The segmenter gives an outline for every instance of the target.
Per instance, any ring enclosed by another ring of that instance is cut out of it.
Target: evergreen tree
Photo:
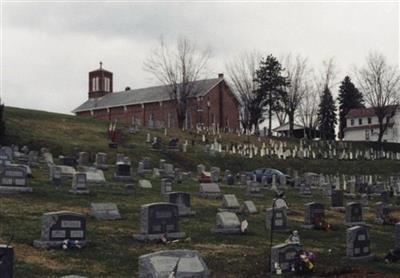
[[[346,116],[348,112],[352,109],[365,107],[362,93],[358,90],[352,82],[349,76],[346,76],[341,83],[339,90],[338,100],[339,104],[339,133],[338,135],[339,139],[343,139],[344,135],[344,130],[346,127]]]
[[[4,104],[0,104],[0,137],[2,140],[5,133],[5,128],[4,111],[4,106],[5,108]]]
[[[258,85],[257,95],[259,96],[261,107],[267,107],[266,110],[268,113],[268,118],[269,122],[268,129],[268,136],[272,136],[272,116],[274,111],[278,111],[282,109],[280,100],[285,92],[281,89],[287,85],[287,81],[285,77],[282,76],[283,69],[281,64],[279,62],[274,56],[270,54],[265,59],[261,60],[259,68],[256,72],[256,76],[255,81]]]
[[[324,91],[321,97],[318,114],[318,118],[319,128],[321,134],[321,138],[325,140],[335,140],[335,125],[337,124],[336,113],[336,105],[331,93],[328,87],[325,87]]]

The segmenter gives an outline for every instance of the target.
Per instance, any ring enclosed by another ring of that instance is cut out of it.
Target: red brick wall
[[[204,97],[194,98],[189,101],[188,114],[188,126],[195,129],[197,123],[202,123],[206,127],[212,127],[213,122],[222,129],[228,127],[231,129],[239,129],[239,107],[238,103],[230,91],[225,82],[221,82]],[[142,125],[148,127],[151,114],[154,120],[167,127],[168,119],[170,118],[171,127],[176,128],[178,124],[177,122],[175,101],[170,101],[148,103],[135,105],[130,105],[126,107],[116,107],[110,108],[108,113],[107,109],[93,110],[93,117],[105,119],[118,119],[118,121],[131,125],[133,118]],[[79,116],[92,116],[90,111],[76,113]],[[210,100],[210,107],[208,110],[207,101]]]

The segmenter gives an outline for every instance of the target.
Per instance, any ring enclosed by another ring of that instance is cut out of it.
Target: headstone
[[[34,167],[38,166],[39,162],[39,155],[37,151],[29,151],[28,156],[28,164],[30,167]]]
[[[249,200],[250,201],[244,201],[243,206],[243,207],[242,211],[247,214],[254,214],[258,213],[258,211],[253,201]]]
[[[385,203],[383,202],[377,202],[376,205],[376,210],[375,208],[376,214],[375,223],[380,224],[384,224],[387,222],[386,220],[389,213],[389,209]]]
[[[293,272],[295,265],[297,261],[297,256],[298,252],[302,250],[301,245],[297,243],[284,243],[273,246],[271,250],[271,272],[275,274],[279,268],[284,275],[288,273]]]
[[[182,192],[170,192],[166,194],[167,199],[169,203],[172,203],[178,206],[178,210],[180,218],[181,217],[186,216],[190,216],[195,215],[195,212],[191,210],[191,197],[190,193]]]
[[[229,211],[237,213],[240,212],[240,205],[235,195],[233,194],[224,194],[222,197],[222,208],[218,209],[220,211]]]
[[[76,241],[76,243],[83,247],[87,244],[86,237],[86,221],[85,217],[81,214],[65,211],[60,211],[56,212],[51,212],[43,214],[42,219],[42,225],[41,236],[40,240],[35,240],[33,243],[34,246],[40,248],[46,248],[44,249],[59,247],[63,244],[63,241],[67,239]]]
[[[203,198],[218,199],[222,197],[222,194],[219,185],[215,183],[201,183],[199,189],[199,196]]]
[[[61,164],[66,166],[75,167],[77,163],[75,157],[69,156],[62,156],[60,160]]]
[[[57,166],[61,168],[61,176],[62,180],[68,179],[72,179],[76,172],[75,168],[71,166],[61,165],[59,165]]]
[[[151,204],[142,205],[140,215],[141,218],[140,223],[140,234],[134,235],[134,238],[140,241],[153,240],[159,240],[165,237],[169,239],[179,239],[185,237],[185,233],[179,231],[179,217],[178,206],[174,204],[168,203],[153,203]]]
[[[331,199],[331,206],[333,210],[344,210],[343,199],[343,192],[342,190],[334,189],[336,190],[332,190]]]
[[[95,166],[97,169],[106,170],[108,169],[107,158],[107,154],[102,152],[98,152],[100,153],[96,153],[95,162]]]
[[[89,156],[87,152],[80,152],[79,155],[78,161],[78,165],[83,166],[88,165],[89,163]]]
[[[0,277],[5,278],[11,278],[15,276],[13,276],[13,272],[14,266],[13,268],[14,262],[14,251],[12,246],[2,244],[1,246],[0,244]]]
[[[228,174],[226,177],[226,181],[227,185],[235,185],[235,176],[232,174]]]
[[[160,251],[140,256],[138,260],[139,262],[139,278],[162,277],[189,277],[208,278],[210,277],[210,273],[204,261],[199,252],[190,250],[169,250],[165,251]]]
[[[347,237],[346,246],[346,252],[347,258],[351,260],[366,261],[373,259],[373,255],[371,254],[370,245],[370,240],[368,230],[365,226],[353,226],[355,227],[348,228],[346,232]]]
[[[215,233],[230,234],[240,234],[241,232],[241,224],[238,217],[235,213],[226,211],[224,212],[218,212],[216,216],[216,228],[211,231]]]
[[[116,180],[123,181],[128,181],[132,180],[131,168],[131,164],[129,163],[123,162],[121,161],[116,163],[116,171],[114,175],[114,177]]]
[[[33,192],[32,188],[27,186],[27,175],[26,168],[20,166],[14,165],[5,165],[0,170],[0,193],[8,193],[29,192]]]
[[[250,181],[246,186],[246,196],[251,197],[258,197],[260,198],[264,197],[264,193],[261,189],[261,186],[256,182],[252,182]]]
[[[302,197],[312,197],[312,191],[311,186],[310,184],[302,183],[300,186],[299,196],[300,195]]]
[[[164,195],[168,193],[173,191],[173,179],[169,178],[163,178],[161,181],[161,194]]]
[[[346,213],[345,215],[346,225],[349,226],[363,225],[364,224],[363,220],[362,207],[361,203],[355,202],[351,202],[346,205]]]
[[[88,185],[102,185],[106,184],[105,176],[104,175],[103,170],[89,167],[91,168],[86,168],[85,172],[86,176],[86,181]]]
[[[265,224],[267,229],[271,231],[271,225],[272,227],[274,232],[284,232],[288,231],[288,226],[287,213],[285,208],[270,208],[266,210],[266,220]]]
[[[53,166],[49,167],[50,171],[50,175],[49,176],[53,186],[57,187],[61,186],[62,182],[62,172],[61,167],[57,166]]]
[[[145,188],[147,189],[152,188],[152,185],[150,181],[145,179],[141,179],[140,181],[139,179],[139,185],[141,188]]]
[[[68,192],[75,194],[89,194],[90,192],[87,188],[87,180],[86,173],[81,172],[77,172],[74,176],[72,182],[72,187],[70,191]]]
[[[114,203],[91,203],[91,210],[90,215],[94,217],[98,220],[114,220],[121,219],[121,216],[118,209],[117,205]]]
[[[325,220],[325,209],[323,204],[314,202],[313,202],[305,204],[305,206],[304,225],[303,226],[304,228],[309,229],[320,228],[324,226]]]

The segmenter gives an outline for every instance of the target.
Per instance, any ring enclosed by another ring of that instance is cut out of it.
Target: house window
[[[358,119],[359,125],[362,125],[362,118],[360,118]]]
[[[372,120],[369,116],[368,118],[368,124],[371,124],[372,122]]]
[[[370,137],[370,133],[369,130],[365,130],[365,140],[369,141]]]
[[[351,119],[351,126],[355,125],[354,124],[354,119]]]

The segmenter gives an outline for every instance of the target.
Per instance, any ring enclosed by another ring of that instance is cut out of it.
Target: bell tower
[[[89,91],[88,93],[89,99],[99,98],[104,96],[105,95],[113,92],[113,73],[102,68],[102,62],[100,62],[100,68],[96,70],[89,72],[89,83],[88,85]]]

